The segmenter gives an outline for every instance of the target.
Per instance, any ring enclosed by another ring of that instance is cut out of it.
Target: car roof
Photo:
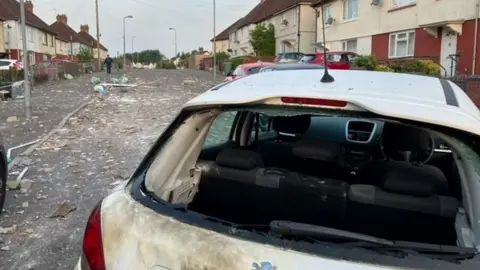
[[[249,63],[240,65],[243,67],[241,68],[250,68],[259,67],[275,65],[275,63],[267,62],[262,62],[260,63],[257,62],[253,63]]]
[[[355,52],[347,51],[327,51],[327,54],[346,54],[344,53],[356,54]],[[323,54],[325,53],[323,52],[317,52],[316,54],[318,55]]]
[[[194,98],[185,104],[184,109],[199,106],[230,105],[263,102],[267,99],[272,99],[283,97],[316,98],[342,100],[352,105],[380,115],[435,124],[450,127],[480,135],[480,111],[461,88],[449,81],[433,77],[399,73],[352,70],[330,70],[329,72],[336,80],[331,83],[320,83],[324,70],[311,69],[309,70],[290,70],[282,72],[263,72],[249,76],[217,86]]]
[[[277,64],[275,65],[262,68],[263,71],[263,69],[280,70],[294,70],[299,69],[303,70],[306,69],[323,69],[323,66],[317,65],[318,64],[299,63],[288,63],[284,64]]]

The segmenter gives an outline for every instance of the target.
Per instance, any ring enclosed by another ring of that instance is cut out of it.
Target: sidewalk
[[[49,132],[70,112],[93,97],[95,93],[92,89],[92,85],[90,81],[91,77],[95,76],[100,77],[105,77],[105,73],[95,73],[93,74],[83,74],[71,80],[63,80],[55,81],[51,84],[46,83],[35,86],[31,91],[32,118],[29,122],[25,120],[24,103],[24,99],[14,100],[11,99],[0,103],[0,137],[3,141],[7,149],[21,144],[36,140],[40,138]],[[13,154],[13,156],[25,149],[20,149]]]

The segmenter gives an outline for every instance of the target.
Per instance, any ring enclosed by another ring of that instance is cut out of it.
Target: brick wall
[[[466,79],[466,85],[465,90],[467,94],[470,98],[477,106],[478,107],[480,107],[480,76],[478,75],[473,75],[475,76],[471,76]]]

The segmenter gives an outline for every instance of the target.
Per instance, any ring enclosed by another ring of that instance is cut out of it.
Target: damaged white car
[[[82,254],[76,269],[170,269],[229,270],[272,269],[283,270],[306,269],[480,269],[480,159],[480,112],[463,91],[453,83],[442,79],[413,75],[366,71],[332,70],[333,82],[320,82],[324,70],[292,70],[256,74],[215,87],[187,103],[176,118],[155,143],[128,183],[103,199],[93,211],[86,226]]]

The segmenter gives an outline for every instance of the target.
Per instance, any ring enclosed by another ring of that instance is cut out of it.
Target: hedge
[[[356,58],[354,62],[354,67],[367,70],[388,72],[405,73],[420,74],[430,76],[440,77],[442,73],[442,69],[440,65],[430,60],[408,59],[403,61],[393,62],[385,64],[380,64],[374,55],[363,55]]]

